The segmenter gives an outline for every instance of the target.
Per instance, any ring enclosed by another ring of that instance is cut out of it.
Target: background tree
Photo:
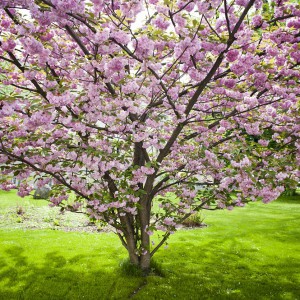
[[[224,0],[165,1],[153,0],[138,1],[74,0],[0,0],[1,31],[0,54],[2,84],[11,87],[1,94],[0,111],[0,166],[2,174],[20,178],[19,195],[26,196],[32,189],[30,181],[34,180],[40,186],[54,179],[51,202],[65,209],[76,210],[80,208],[93,219],[106,222],[113,226],[122,243],[128,251],[131,262],[145,270],[149,269],[151,257],[185,218],[199,210],[241,206],[246,202],[258,199],[268,202],[278,197],[286,185],[294,185],[299,179],[299,115],[300,11],[298,1]],[[150,248],[150,236],[157,230],[164,231],[161,242]],[[9,189],[14,187],[3,177],[2,188]],[[177,195],[177,201],[165,196],[168,191]],[[76,195],[75,203],[69,203],[70,191]],[[205,188],[197,192],[194,183],[202,184]],[[150,210],[154,204],[160,206],[159,212]]]

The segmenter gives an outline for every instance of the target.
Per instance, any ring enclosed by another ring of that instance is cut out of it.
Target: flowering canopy
[[[91,218],[107,222],[113,226],[129,253],[132,262],[140,262],[144,268],[161,243],[150,254],[149,237],[155,230],[163,230],[166,238],[183,219],[197,210],[241,206],[247,201],[259,199],[268,202],[278,197],[286,186],[295,184],[299,180],[300,142],[299,92],[300,62],[300,7],[295,0],[194,0],[188,1],[176,0],[0,0],[0,77],[4,86],[0,96],[0,168],[3,175],[1,189],[13,188],[6,176],[14,176],[21,180],[19,195],[24,196],[31,192],[33,179],[41,186],[53,179],[52,204],[75,210],[82,206]],[[76,201],[71,205],[67,202],[71,190],[76,196]],[[168,192],[174,193],[179,201],[163,196]],[[160,209],[152,213],[150,208],[158,201]]]

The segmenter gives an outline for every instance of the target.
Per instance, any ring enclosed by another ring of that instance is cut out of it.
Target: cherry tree
[[[52,180],[51,204],[69,210],[80,210],[88,214],[91,219],[111,224],[127,251],[131,262],[146,271],[149,269],[151,257],[186,218],[202,209],[230,209],[258,199],[267,202],[276,199],[286,187],[295,185],[299,180],[300,144],[299,87],[300,69],[300,6],[294,0],[143,0],[0,0],[0,78],[3,89],[0,94],[0,152],[1,188],[7,190],[16,187],[7,179],[13,176],[22,182],[17,189],[20,196],[28,195],[32,189],[32,180],[40,187]],[[161,231],[161,241],[151,245],[151,234]],[[69,198],[75,195],[76,199],[70,202]]]

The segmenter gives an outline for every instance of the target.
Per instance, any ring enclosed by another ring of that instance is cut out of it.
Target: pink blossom
[[[118,72],[122,70],[124,66],[124,64],[123,60],[118,58],[115,58],[111,60],[108,66],[111,71]]]
[[[1,46],[2,46],[2,49],[6,51],[13,51],[16,46],[15,40],[14,42],[12,39],[8,39],[8,40],[3,42]]]
[[[236,82],[236,80],[232,79],[225,79],[224,81],[224,85],[229,88],[233,88],[235,86]]]
[[[123,31],[119,30],[120,31],[116,31],[112,32],[111,36],[118,42],[122,44],[128,44],[130,42],[131,38],[131,36]]]
[[[177,224],[174,222],[174,218],[170,217],[166,217],[163,221],[164,224],[168,226],[174,226]]]
[[[110,36],[110,29],[108,28],[104,28],[103,31],[99,32],[98,31],[95,35],[95,41],[98,43],[102,43],[108,40]]]
[[[149,229],[149,228],[148,224],[145,229],[145,231],[149,236],[153,235],[153,231]]]
[[[224,134],[222,133],[226,132],[226,129],[223,127],[219,127],[217,131],[217,133],[219,133]]]
[[[263,146],[266,147],[268,146],[269,142],[269,141],[261,139],[257,141],[259,142],[258,143]]]
[[[229,50],[226,56],[228,61],[231,62],[235,61],[238,57],[239,55],[239,51],[236,49],[232,50]]]
[[[11,22],[9,20],[5,20],[5,19],[1,21],[1,27],[2,27],[6,29],[11,25]]]
[[[97,207],[97,211],[101,213],[107,211],[108,207],[107,209],[107,205],[102,204]]]
[[[142,165],[141,170],[142,172],[147,175],[152,175],[155,171],[155,169],[153,168],[143,167]]]
[[[226,208],[225,202],[224,204],[222,201],[218,201],[217,206],[218,208],[222,209]]]
[[[248,1],[246,0],[237,0],[234,2],[238,5],[242,6],[246,6],[248,3]]]
[[[21,198],[22,197],[28,196],[33,189],[33,187],[25,183],[21,183],[21,184],[18,189],[18,194]]]
[[[256,27],[260,27],[261,26],[263,21],[261,16],[259,15],[257,15],[253,17],[252,22],[252,26]]]
[[[9,191],[16,188],[15,184],[13,184],[9,182],[5,182],[0,184],[0,189],[5,191]],[[24,194],[25,196],[25,193]]]
[[[288,177],[290,176],[286,173],[280,172],[277,174],[276,173],[276,178],[281,181],[287,178]]]
[[[136,207],[126,207],[122,208],[125,209],[123,210],[133,215],[137,215],[138,212],[137,211]]]
[[[160,18],[159,16],[156,20],[155,18],[154,24],[159,28],[165,30],[169,27],[169,21],[168,23],[165,19],[164,21],[164,18],[160,16]]]

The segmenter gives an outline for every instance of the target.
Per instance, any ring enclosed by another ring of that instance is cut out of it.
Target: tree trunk
[[[129,256],[130,263],[136,266],[140,266],[139,265],[140,260],[138,254],[135,252],[137,251],[134,241],[128,241],[128,238],[127,240],[127,248]]]
[[[134,265],[138,268],[142,270],[143,274],[146,275],[149,273],[150,269],[151,256],[150,255],[150,244],[146,246],[143,242],[143,249],[142,253],[138,255],[137,252],[138,251],[136,248],[135,244],[132,242],[129,243],[129,241],[127,238],[127,249],[130,263]],[[150,240],[148,236],[149,242],[151,241]]]
[[[149,225],[150,221],[150,212],[147,208],[147,201],[143,201],[145,202],[142,202],[142,205],[140,213],[141,233],[141,239],[142,253],[140,259],[140,266],[143,271],[144,272],[148,273],[150,269],[150,263],[151,259],[150,252],[150,238],[146,230]]]
[[[122,218],[122,220],[126,225],[126,231],[125,235],[126,243],[126,247],[128,252],[130,263],[134,265],[138,268],[141,269],[144,275],[148,274],[150,270],[150,263],[151,259],[150,250],[150,238],[146,231],[148,225],[150,220],[150,213],[147,209],[145,204],[139,211],[138,222],[135,223],[129,222],[128,218]],[[134,226],[138,226],[137,230],[134,229]],[[138,234],[138,236],[135,235]]]
[[[140,264],[139,266],[143,272],[147,275],[149,273],[150,269],[151,260],[150,251],[147,251],[147,253],[142,254],[140,258]]]

